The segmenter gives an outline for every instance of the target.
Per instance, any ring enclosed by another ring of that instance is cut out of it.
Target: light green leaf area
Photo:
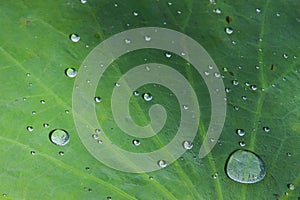
[[[2,199],[111,199],[139,199],[143,200],[164,199],[183,199],[187,200],[210,199],[226,200],[237,199],[300,199],[300,194],[300,40],[300,2],[289,0],[284,1],[258,0],[252,1],[240,0],[216,0],[216,2],[207,0],[158,0],[154,1],[126,0],[89,0],[84,5],[78,0],[17,0],[0,2],[0,26],[2,31],[0,37],[0,111],[0,194]],[[148,124],[150,119],[148,113],[150,106],[157,103],[164,106],[168,114],[168,118],[164,127],[155,137],[139,139],[141,143],[138,147],[132,144],[133,137],[126,134],[117,126],[112,115],[110,98],[116,83],[120,77],[135,66],[152,62],[161,63],[173,67],[189,80],[197,95],[200,107],[200,124],[193,148],[185,152],[180,159],[158,171],[138,174],[121,172],[108,167],[92,156],[81,142],[73,119],[72,104],[72,95],[75,79],[67,77],[64,72],[66,68],[71,67],[78,70],[86,56],[100,43],[113,35],[123,31],[141,27],[164,27],[184,33],[195,40],[204,47],[213,59],[221,72],[227,92],[227,111],[226,120],[222,134],[213,150],[203,160],[197,156],[210,121],[211,107],[209,93],[204,81],[197,71],[182,58],[174,54],[167,59],[163,50],[143,49],[126,54],[114,61],[104,74],[98,85],[96,95],[101,97],[102,101],[95,106],[98,120],[107,136],[115,145],[128,151],[139,153],[157,150],[169,143],[175,135],[180,123],[180,105],[170,90],[162,85],[147,84],[139,88],[140,96],[131,98],[129,107],[132,117],[138,125],[144,126]],[[266,176],[262,181],[252,184],[242,184],[229,179],[225,172],[226,161],[231,153],[238,149],[246,149],[258,154],[265,164]],[[58,146],[49,141],[49,133],[55,129],[64,129],[70,134],[70,142],[64,146]],[[147,92],[152,93],[153,101],[146,102],[142,99],[141,94]],[[68,38],[73,33],[80,35],[80,42],[74,43]],[[236,134],[236,129],[244,129],[246,133],[242,138]],[[232,35],[225,32],[226,26],[232,28]],[[290,183],[295,185],[294,191],[287,187]],[[239,145],[240,141],[246,142],[244,148]],[[33,126],[32,132],[27,130],[27,126]],[[237,80],[239,85],[232,84],[232,80]],[[264,131],[264,127],[270,128],[269,132]],[[229,15],[229,24],[225,19]],[[45,123],[50,125],[44,128]]]

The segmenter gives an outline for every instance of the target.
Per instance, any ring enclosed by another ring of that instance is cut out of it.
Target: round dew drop
[[[242,129],[237,129],[236,132],[239,136],[244,136],[245,135],[245,131]]]
[[[184,141],[183,144],[184,149],[190,150],[191,148],[192,150],[193,145],[191,141]]]
[[[51,131],[49,135],[50,141],[54,144],[55,144],[59,146],[64,146],[70,141],[70,137],[68,132],[66,130],[60,129],[55,129]]]
[[[32,126],[28,126],[26,127],[27,131],[32,132],[33,131],[33,127]]]
[[[144,93],[143,95],[143,99],[146,101],[151,101],[153,98],[151,94],[149,93]]]
[[[133,145],[138,146],[140,145],[140,141],[136,139],[135,139],[132,141]]]
[[[94,101],[97,103],[99,103],[103,100],[99,97],[94,97]]]
[[[80,38],[81,37],[77,34],[73,33],[71,35],[70,33],[70,37],[69,35],[71,41],[75,43],[78,42],[79,42]]]
[[[167,166],[167,162],[164,160],[159,160],[157,163],[159,167],[164,168]]]
[[[233,33],[233,29],[231,27],[227,27],[226,26],[225,31],[228,35],[231,35]]]
[[[73,68],[69,68],[65,69],[65,75],[70,78],[73,78],[77,76],[77,70]]]

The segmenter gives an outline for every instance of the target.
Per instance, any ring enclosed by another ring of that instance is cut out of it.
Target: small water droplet
[[[255,67],[257,70],[260,69],[260,68],[257,64]]]
[[[58,154],[62,156],[64,155],[64,152],[63,151],[59,151],[59,153]]]
[[[289,157],[293,156],[292,155],[289,151],[286,155]]]
[[[233,80],[232,83],[232,84],[236,86],[240,84],[239,83],[237,80]]]
[[[225,31],[228,35],[231,35],[233,33],[233,29],[231,27],[227,27],[226,26]]]
[[[131,40],[130,39],[126,39],[124,40],[126,44],[130,44],[131,42]]]
[[[116,87],[120,87],[120,83],[116,82],[115,85]]]
[[[261,158],[260,158],[254,153],[250,151],[242,150],[238,150],[234,152],[233,152],[228,159],[226,165],[226,173],[229,178],[237,182],[242,183],[250,184],[251,183],[255,183],[260,181],[265,177],[266,173],[265,165],[264,164]]]
[[[213,179],[217,179],[218,177],[218,173],[216,172],[214,173],[213,173],[212,177]]]
[[[270,128],[268,127],[263,127],[263,131],[266,132],[270,132]]]
[[[234,110],[237,111],[239,110],[239,106],[233,106]]]
[[[295,185],[292,183],[291,183],[287,185],[290,191],[291,190],[295,190]]]
[[[242,96],[242,98],[245,102],[247,99],[247,97],[246,96]]]
[[[288,57],[288,56],[285,52],[283,55],[283,58],[287,59]]]
[[[135,97],[139,96],[139,92],[138,91],[134,91],[133,94]]]
[[[211,74],[207,71],[204,72],[205,76],[209,76]]]
[[[49,126],[49,124],[48,123],[44,123],[43,126],[44,128],[48,128]]]
[[[255,85],[251,85],[250,87],[253,91],[257,90],[257,86]]]
[[[239,144],[242,148],[243,147],[247,144],[243,141],[240,141]]]
[[[189,106],[187,105],[183,105],[183,109],[186,110],[190,109],[189,108]]]
[[[249,87],[250,85],[250,83],[249,82],[245,82],[245,86]]]
[[[172,54],[168,52],[166,52],[165,55],[166,58],[171,58]]]
[[[94,97],[94,101],[97,103],[103,102],[101,101],[103,100],[99,97]]]
[[[41,105],[42,104],[45,104],[47,102],[44,100],[40,100]]]
[[[99,135],[97,134],[92,134],[92,138],[96,140],[100,139],[99,138]]]
[[[242,129],[238,129],[236,130],[236,134],[238,134],[240,136],[244,136],[245,135],[245,131]]]
[[[193,148],[193,143],[190,141],[184,141],[183,144],[184,149],[185,149],[189,150]]]
[[[144,93],[143,95],[143,99],[146,101],[151,101],[153,98],[151,94],[149,93]]]
[[[133,145],[138,146],[140,145],[140,141],[136,139],[135,139],[132,141]]]
[[[217,79],[218,78],[222,75],[220,73],[216,72],[215,71],[214,75]]]
[[[261,12],[261,9],[260,8],[256,8],[256,12],[259,13]]]
[[[26,75],[28,78],[31,74],[30,73],[26,73]]]
[[[66,130],[60,129],[55,129],[50,132],[49,137],[52,143],[53,143],[59,146],[64,146],[70,141],[70,137],[68,132]]]
[[[136,11],[134,11],[133,14],[134,16],[138,16],[140,14]]]
[[[149,176],[150,181],[151,180],[154,180],[154,177],[153,176]]]
[[[182,11],[178,10],[177,13],[177,14],[181,15],[179,14],[182,14]]]
[[[32,155],[35,155],[37,153],[34,151],[30,151],[31,156]]]
[[[157,163],[159,167],[164,168],[167,166],[167,162],[164,160],[159,160]]]
[[[217,8],[212,11],[217,14],[221,14],[222,12],[220,8]]]
[[[81,0],[82,5],[83,4],[87,3],[87,0]]]
[[[229,88],[225,88],[225,92],[227,93],[231,92],[231,89]]]
[[[112,197],[108,196],[107,199],[108,200],[112,200]]]
[[[68,114],[69,114],[70,111],[69,110],[65,110],[65,113]]]
[[[276,13],[276,16],[279,17],[280,17],[280,13]]]
[[[152,36],[146,36],[144,37],[145,41],[150,42],[152,38],[150,37]]]
[[[74,42],[78,42],[80,40],[80,36],[78,34],[72,33],[73,34],[69,34],[71,35],[69,36],[71,41]]]
[[[32,111],[32,114],[35,115],[36,113],[36,111]]]
[[[65,75],[68,77],[72,78],[76,77],[77,73],[77,70],[73,68],[68,68],[66,69],[65,70]]]
[[[33,127],[32,126],[28,126],[26,127],[27,131],[32,132],[33,131]]]

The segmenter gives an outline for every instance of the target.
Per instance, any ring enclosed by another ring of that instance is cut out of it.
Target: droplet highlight
[[[70,137],[68,132],[66,130],[60,129],[55,129],[51,131],[49,135],[50,141],[54,144],[55,144],[59,146],[64,146],[70,141]]]

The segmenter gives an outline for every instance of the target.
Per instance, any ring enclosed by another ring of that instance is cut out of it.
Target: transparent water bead
[[[166,58],[171,58],[172,54],[168,52],[166,52],[165,55]]]
[[[53,143],[59,146],[64,146],[70,141],[70,137],[68,132],[66,130],[60,129],[55,129],[51,131],[49,137],[52,143]]]
[[[139,92],[138,91],[134,91],[133,94],[135,97],[139,96]]]
[[[167,166],[167,162],[164,160],[159,160],[157,163],[159,167],[164,168]]]
[[[226,26],[225,31],[228,35],[231,35],[233,33],[233,29],[231,27],[227,27]]]
[[[133,145],[138,146],[140,145],[140,141],[136,139],[135,139],[132,141]]]
[[[96,103],[100,103],[102,101],[101,97],[94,97],[94,100]]]
[[[145,41],[150,42],[151,40],[151,36],[146,36],[144,37]]]
[[[79,42],[80,38],[81,37],[77,34],[75,33],[71,33],[73,34],[69,34],[71,35],[69,36],[71,41],[75,43],[78,42]]]
[[[81,0],[82,5],[83,4],[87,3],[87,0]]]
[[[73,78],[77,76],[77,70],[73,68],[69,68],[65,69],[65,75],[70,78]]]
[[[262,180],[265,176],[266,175],[266,171],[265,166],[263,161],[259,156],[254,153],[250,151],[244,150],[238,150],[234,152],[233,152],[228,159],[226,165],[226,173],[229,178],[237,182],[249,184],[258,182]]]
[[[292,183],[291,183],[287,185],[290,191],[291,190],[295,190],[295,185]]]
[[[149,93],[144,93],[143,95],[143,99],[146,101],[151,101],[153,98],[151,94]]]
[[[28,126],[26,127],[27,131],[32,132],[33,131],[33,127],[32,126]]]
[[[236,132],[239,136],[244,136],[245,135],[245,131],[242,129],[237,129]]]
[[[270,128],[268,127],[263,127],[263,131],[266,132],[270,132]]]
[[[183,144],[184,149],[185,149],[189,150],[193,148],[193,143],[190,141],[184,141]]]

